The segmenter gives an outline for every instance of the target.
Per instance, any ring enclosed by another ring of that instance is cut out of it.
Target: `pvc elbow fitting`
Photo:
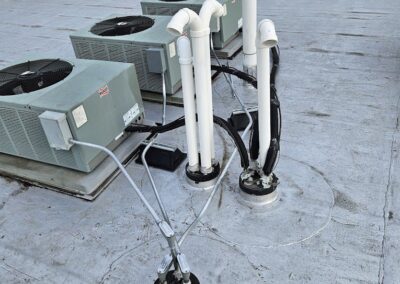
[[[203,4],[199,14],[201,19],[202,19],[207,26],[209,26],[212,15],[218,18],[226,15],[227,13],[226,6],[222,4],[215,0],[205,0]]]
[[[179,10],[172,18],[168,25],[167,26],[167,31],[172,34],[177,36],[183,34],[185,29],[187,25],[190,25],[190,29],[193,31],[203,31],[205,28],[199,16],[193,11],[187,8],[182,8],[184,9]]]
[[[274,24],[271,20],[267,19],[265,19],[260,22],[258,26],[259,36],[259,43],[260,47],[268,48],[272,48],[278,44],[278,40]]]

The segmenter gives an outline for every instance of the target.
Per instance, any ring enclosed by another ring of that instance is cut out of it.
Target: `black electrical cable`
[[[249,167],[249,160],[246,147],[242,139],[238,133],[227,121],[220,117],[214,115],[214,123],[218,125],[225,130],[228,134],[233,140],[235,144],[238,149],[241,159],[241,166],[246,169]],[[137,132],[144,133],[142,132],[160,133],[164,133],[176,129],[185,125],[184,117],[181,117],[176,120],[164,125],[149,126],[143,125],[133,124],[129,126],[124,130],[127,132]]]
[[[253,123],[250,135],[249,144],[249,151],[250,157],[252,160],[256,160],[258,158],[259,154],[259,130],[258,132],[259,126],[258,121],[258,117],[256,117],[253,121]]]
[[[277,72],[278,72],[280,60],[280,53],[279,46],[271,47],[272,61],[272,68],[270,73],[271,109],[271,143],[267,153],[266,162],[263,167],[264,174],[270,175],[276,165],[279,156],[282,121],[280,103],[275,85]],[[235,68],[223,65],[212,65],[211,68],[216,71],[231,74],[245,81],[250,84],[255,88],[258,88],[257,80],[255,77],[248,74]],[[250,158],[253,160],[257,159],[259,154],[259,141],[258,120],[254,118],[253,122],[249,148]]]
[[[250,165],[246,147],[241,137],[232,125],[230,124],[225,120],[224,119],[214,115],[214,123],[215,123],[227,131],[227,132],[231,137],[235,143],[236,147],[237,147],[240,154],[241,160],[241,164],[244,169],[247,169]]]
[[[271,48],[272,60],[273,62],[271,71],[270,80],[271,86],[274,86],[276,81],[276,75],[279,67],[280,59],[280,53],[279,46],[274,46],[276,47]]]
[[[279,47],[274,47],[271,49],[273,62],[271,73],[271,145],[267,155],[267,159],[263,169],[264,172],[269,175],[271,173],[279,155],[279,145],[282,125],[280,103],[275,86],[275,80],[279,65],[280,58],[279,57]],[[214,123],[225,129],[234,141],[240,155],[242,167],[247,168],[249,167],[249,156],[248,158],[246,147],[237,131],[225,120],[217,116],[214,116]],[[124,131],[131,132],[151,132],[152,134],[159,133],[164,133],[175,129],[185,125],[184,117],[181,117],[176,120],[168,124],[164,125],[149,126],[145,125],[138,125],[134,124],[127,127]],[[223,65],[212,65],[211,69],[216,71],[233,75],[257,88],[258,87],[257,80],[255,77],[248,74],[235,68]],[[258,121],[255,119],[252,126],[252,131],[250,139],[250,157],[254,160],[258,158],[259,152],[259,144]]]
[[[173,130],[182,126],[185,124],[184,120],[183,116],[167,124],[163,125],[157,125],[153,126],[137,124],[132,124],[128,126],[125,130],[127,132],[132,132],[145,133],[149,132],[156,133],[164,133]]]
[[[229,74],[233,75],[246,82],[250,84],[255,88],[257,88],[257,80],[255,77],[248,74],[233,67],[228,66],[224,65],[218,66],[220,65],[211,65],[211,69],[215,71]]]
[[[263,172],[268,176],[271,174],[274,168],[276,160],[277,160],[280,149],[279,148],[279,142],[275,138],[271,140],[271,144],[269,149],[267,153],[266,161],[263,167]]]
[[[258,85],[257,84],[257,80],[255,77],[233,67],[228,66],[224,65],[211,65],[211,69],[215,71],[230,74],[235,76],[250,84],[255,88],[257,89]],[[275,86],[276,76],[279,68],[280,58],[280,54],[279,47],[277,46],[272,48],[271,47],[272,59],[272,66],[270,78],[271,86]]]

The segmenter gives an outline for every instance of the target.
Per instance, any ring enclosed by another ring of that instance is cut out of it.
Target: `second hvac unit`
[[[21,62],[0,70],[0,153],[11,155],[84,172],[90,172],[100,164],[106,156],[98,150],[74,146],[68,151],[60,144],[54,145],[62,150],[55,150],[50,147],[47,136],[60,137],[59,133],[45,133],[43,125],[49,125],[53,121],[57,121],[68,127],[74,139],[97,144],[113,149],[119,145],[125,139],[124,130],[129,123],[143,121],[143,106],[134,65],[123,63],[76,59],[72,60],[50,59],[44,58]]]
[[[70,35],[74,50],[77,58],[134,63],[136,67],[139,83],[142,90],[153,92],[162,93],[162,79],[161,70],[165,70],[166,90],[168,94],[174,94],[181,86],[181,80],[178,57],[176,47],[176,41],[177,37],[166,32],[166,27],[171,18],[170,16],[130,16],[112,15],[107,19],[76,32]]]
[[[215,49],[222,49],[234,39],[242,26],[242,0],[220,0],[221,4],[226,5],[227,14],[218,21],[212,19],[211,26],[213,44]],[[205,0],[142,0],[141,3],[143,13],[151,15],[173,15],[183,8],[189,8],[198,14],[204,1]]]

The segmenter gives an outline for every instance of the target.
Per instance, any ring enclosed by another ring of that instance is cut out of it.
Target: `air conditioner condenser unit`
[[[177,37],[170,34],[166,31],[166,27],[171,18],[170,16],[134,16],[112,15],[106,19],[76,32],[70,35],[73,47],[77,58],[134,63],[136,67],[140,88],[145,91],[161,93],[163,88],[161,73],[165,72],[166,90],[168,94],[174,94],[181,86],[181,78],[176,47],[176,41]]]
[[[69,126],[71,134],[74,139],[98,144],[107,147],[111,150],[115,149],[126,137],[124,130],[130,122],[139,122],[143,120],[144,111],[135,69],[133,64],[88,60],[32,59],[0,70],[0,153],[16,156],[83,172],[90,172],[98,166],[106,156],[96,150],[75,146],[69,151],[55,150],[50,147],[43,125],[48,123],[50,117]],[[59,133],[50,133],[51,136]]]
[[[222,49],[232,41],[237,35],[242,26],[242,0],[220,0],[221,4],[225,5],[228,14],[218,20],[213,18],[210,24],[212,33],[213,45],[215,49]],[[150,15],[173,15],[183,8],[188,8],[198,13],[203,5],[204,0],[141,0],[142,13]]]

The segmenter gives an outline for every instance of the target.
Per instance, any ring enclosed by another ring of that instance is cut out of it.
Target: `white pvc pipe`
[[[242,34],[243,38],[243,54],[244,52],[243,63],[244,71],[248,73],[254,73],[251,70],[255,71],[257,63],[257,53],[256,55],[257,50],[256,46],[257,30],[257,0],[242,0],[242,9],[243,25],[242,30],[243,30]]]
[[[210,67],[206,69],[207,73],[206,75],[207,82],[205,86],[207,89],[207,94],[210,99],[207,99],[208,103],[208,113],[210,122],[209,123],[210,127],[209,130],[211,150],[211,157],[212,161],[215,160],[214,130],[213,113],[212,89],[211,68],[211,60],[210,49],[211,47],[210,36],[207,36],[207,42],[208,48],[205,55],[205,60],[200,64],[204,64],[204,66]],[[201,9],[199,15],[205,25],[209,28],[211,19],[213,16],[218,18],[226,15],[226,11],[225,6],[223,6],[218,2],[214,0],[206,0],[203,4]]]
[[[192,55],[190,41],[185,35],[178,38],[177,43],[180,66],[182,83],[182,88],[184,104],[185,121],[187,144],[187,149],[189,168],[192,171],[198,171],[199,169],[198,143],[197,130],[196,116],[195,93],[194,81],[193,74]]]
[[[258,95],[258,111],[259,133],[259,142],[260,146],[258,162],[260,167],[263,167],[266,161],[266,157],[270,146],[271,138],[270,99],[270,48],[278,44],[278,39],[275,30],[274,23],[270,20],[264,20],[259,23],[258,30],[257,60]]]
[[[214,150],[213,127],[212,95],[211,76],[210,43],[209,37],[210,33],[209,22],[212,16],[223,15],[225,11],[222,5],[215,0],[206,0],[203,5],[204,9],[202,7],[201,17],[191,10],[186,8],[182,9],[175,14],[167,26],[167,30],[171,33],[177,35],[183,35],[186,25],[190,25],[190,34],[192,39],[193,59],[195,78],[195,87],[197,98],[197,109],[199,129],[201,164],[201,171],[208,174],[212,169],[212,160],[215,156]]]
[[[206,0],[202,5],[202,7],[199,13],[200,18],[202,19],[204,23],[208,26],[210,25],[211,18],[214,17],[219,18],[226,15],[227,14],[226,7],[221,4],[217,1],[213,0]]]

